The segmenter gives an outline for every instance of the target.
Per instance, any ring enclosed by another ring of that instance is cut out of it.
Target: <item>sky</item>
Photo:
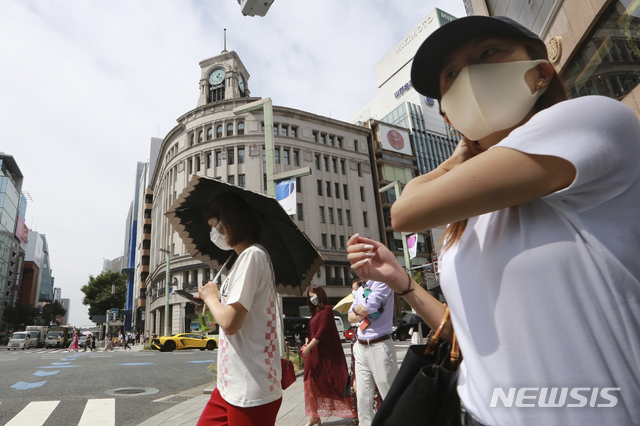
[[[55,285],[62,289],[62,297],[70,299],[70,325],[91,325],[80,288],[102,271],[103,259],[112,259],[123,254],[127,212],[134,197],[136,163],[148,161],[150,137],[163,137],[177,124],[176,119],[197,106],[201,61],[221,53],[223,49],[223,29],[227,28],[227,50],[236,52],[251,75],[248,82],[253,97],[270,97],[275,104],[347,121],[377,95],[374,66],[435,7],[457,17],[465,16],[463,0],[276,0],[265,17],[244,17],[236,0],[73,1],[69,0],[3,0],[0,4],[0,148],[0,152],[13,155],[24,177],[22,191],[30,193],[25,222],[30,229],[46,235]]]

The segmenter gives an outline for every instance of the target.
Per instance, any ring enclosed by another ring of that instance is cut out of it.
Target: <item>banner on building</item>
[[[416,257],[417,253],[417,234],[412,234],[407,236],[407,245],[410,259],[414,259]]]
[[[296,180],[294,177],[293,179],[285,180],[277,182],[276,191],[276,197],[278,201],[288,215],[294,215],[297,213],[296,208]]]
[[[380,139],[384,150],[394,151],[395,152],[408,155],[413,155],[408,131],[392,128],[393,127],[382,124],[379,125]]]

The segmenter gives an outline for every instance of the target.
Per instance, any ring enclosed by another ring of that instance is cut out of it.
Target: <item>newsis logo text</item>
[[[603,408],[616,406],[618,399],[614,393],[619,392],[621,388],[589,388],[585,387],[567,388],[530,388],[510,388],[506,391],[502,388],[494,388],[490,404],[490,408],[503,407],[509,408],[514,407],[518,408],[535,407],[555,408],[562,407],[573,408],[588,407],[594,407]]]

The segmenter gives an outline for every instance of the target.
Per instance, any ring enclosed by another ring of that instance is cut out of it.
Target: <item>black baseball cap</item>
[[[431,98],[440,99],[439,76],[444,61],[448,54],[465,42],[476,37],[488,35],[505,36],[527,40],[534,43],[546,57],[546,47],[543,41],[534,33],[514,20],[504,16],[468,16],[451,21],[434,31],[422,44],[414,57],[411,73],[412,87],[421,94]]]

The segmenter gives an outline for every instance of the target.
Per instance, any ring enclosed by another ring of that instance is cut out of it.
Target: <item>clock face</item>
[[[216,69],[218,70],[213,71],[209,77],[209,81],[211,85],[216,85],[222,83],[224,79],[226,74],[224,70],[220,69]]]
[[[238,84],[240,91],[244,93],[245,91],[245,84],[243,76],[240,73],[239,75]]]

